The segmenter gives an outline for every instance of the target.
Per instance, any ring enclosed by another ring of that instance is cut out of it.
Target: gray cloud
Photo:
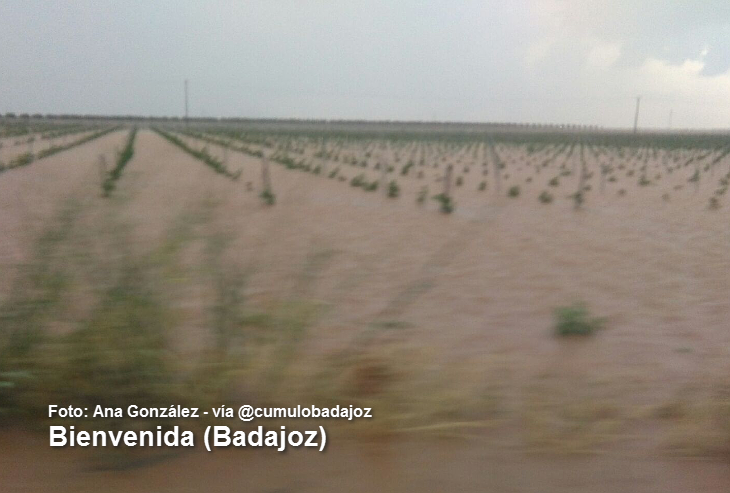
[[[106,0],[62,2],[32,0],[0,3],[0,111],[181,115],[183,79],[190,78],[192,114],[206,116],[299,117],[563,122],[626,126],[631,124],[635,94],[644,97],[643,125],[663,126],[672,107],[677,125],[698,127],[727,126],[730,121],[730,44],[730,4],[724,1],[535,0],[513,1],[305,1],[287,0],[236,2],[179,0],[122,2]],[[689,59],[702,65],[683,65]]]

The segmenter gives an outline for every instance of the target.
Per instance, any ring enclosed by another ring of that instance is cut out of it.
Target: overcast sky
[[[7,0],[0,2],[0,112],[183,115],[183,79],[190,79],[190,115],[221,116],[579,123],[631,127],[636,95],[642,95],[640,126],[667,127],[671,109],[674,127],[730,127],[730,0],[459,0],[323,1],[287,0],[236,1],[196,0],[77,0],[73,1]]]

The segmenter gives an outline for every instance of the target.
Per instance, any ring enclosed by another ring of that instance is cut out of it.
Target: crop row
[[[37,153],[37,159],[41,159],[72,148],[96,139],[121,128],[117,126],[118,127],[113,127],[102,130],[65,145],[56,145],[42,150]]]
[[[123,169],[133,156],[134,152],[134,143],[137,131],[135,126],[130,132],[124,148],[117,156],[117,160],[115,166],[109,173],[103,182],[102,187],[104,196],[108,197],[115,188],[116,182],[121,176]]]
[[[42,150],[35,154],[31,152],[27,152],[19,155],[12,160],[6,165],[0,163],[0,172],[7,171],[16,168],[26,166],[37,160],[42,159],[63,151],[79,146],[108,134],[118,129],[120,127],[110,127],[65,145],[55,146]]]
[[[656,190],[651,193],[665,201],[691,183],[696,194],[702,180],[718,180],[712,176],[727,164],[730,147],[717,145],[710,147],[616,147],[587,139],[571,139],[564,142],[515,144],[486,138],[481,142],[406,141],[390,139],[385,135],[373,140],[343,138],[338,140],[315,139],[313,135],[285,135],[273,133],[268,134],[217,128],[175,129],[185,135],[257,157],[264,157],[289,169],[303,171],[343,181],[355,181],[353,186],[372,192],[395,180],[396,174],[409,181],[414,178],[427,185],[430,180],[447,190],[453,185],[456,189],[471,188],[481,193],[490,190],[512,199],[533,194],[540,203],[549,204],[559,197],[568,197],[579,209],[594,191],[603,195],[611,192],[620,198],[628,194],[627,184],[643,190]],[[722,179],[709,206],[714,209],[719,206],[719,198],[727,191]],[[422,186],[418,197],[428,197],[428,186]],[[379,171],[380,179],[367,176]],[[442,196],[453,199],[448,193]],[[346,171],[353,168],[354,174]]]
[[[198,150],[190,147],[178,137],[163,130],[156,127],[152,129],[161,136],[194,157],[202,161],[216,172],[225,176],[233,180],[237,180],[241,174],[240,170],[234,173],[229,170],[222,162],[209,154],[205,148]]]

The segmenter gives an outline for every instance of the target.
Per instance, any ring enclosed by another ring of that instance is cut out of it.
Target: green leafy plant
[[[357,175],[351,179],[350,184],[353,187],[359,187],[363,186],[366,182],[365,183],[365,178],[363,174],[358,174],[360,175]]]
[[[391,180],[393,181],[390,181],[388,186],[387,195],[389,198],[396,198],[399,196],[400,192],[400,188],[395,180]]]
[[[546,190],[545,190],[543,191],[542,191],[538,197],[538,198],[541,203],[548,204],[552,202],[554,197],[553,196],[553,195]]]
[[[585,304],[580,301],[571,305],[557,308],[554,313],[555,322],[554,329],[557,335],[563,336],[578,335],[590,335],[605,326],[605,319],[591,316]]]
[[[440,203],[440,210],[442,213],[449,214],[453,212],[454,208],[454,204],[450,196],[442,193],[433,197],[433,199]]]
[[[134,142],[137,130],[136,127],[131,130],[124,148],[118,155],[116,164],[102,184],[103,194],[107,198],[114,189],[116,181],[120,178],[123,170],[126,165],[131,159],[134,153]]]
[[[28,152],[21,154],[11,161],[8,166],[9,169],[26,166],[33,162],[35,158],[33,154]]]
[[[265,204],[271,206],[275,205],[276,199],[275,195],[271,190],[267,189],[266,189],[261,192],[260,197]]]

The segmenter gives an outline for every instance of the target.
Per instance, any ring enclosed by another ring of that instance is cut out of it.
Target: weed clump
[[[605,319],[590,316],[589,312],[585,304],[579,302],[572,305],[557,308],[554,313],[556,334],[561,336],[582,335],[590,335],[602,328],[605,324]]]
[[[454,204],[450,196],[442,193],[433,197],[433,199],[440,203],[440,210],[442,213],[449,214],[453,212],[454,208]]]
[[[400,190],[399,186],[395,180],[391,181],[390,181],[388,186],[387,195],[390,198],[396,198],[399,196]]]
[[[357,175],[351,179],[350,184],[353,187],[359,187],[363,186],[366,182],[365,183],[365,178],[363,174],[358,174],[360,175]]]
[[[541,203],[548,204],[552,202],[553,200],[553,195],[547,191],[545,190],[541,192],[541,193],[538,197],[538,198]]]
[[[265,189],[265,190],[261,192],[260,197],[266,206],[267,205],[272,206],[276,203],[276,198],[273,192],[269,189]]]

